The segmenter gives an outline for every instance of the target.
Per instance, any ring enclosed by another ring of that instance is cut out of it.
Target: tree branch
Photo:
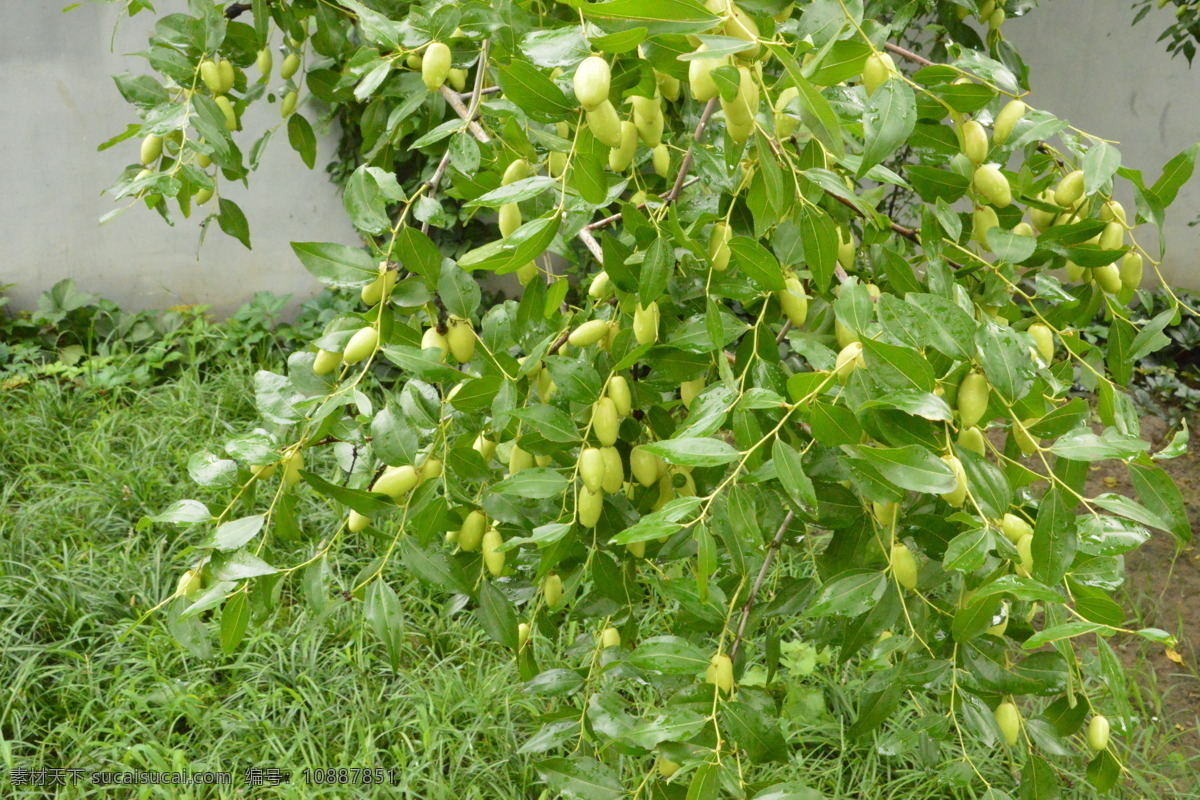
[[[478,122],[474,120],[473,112],[464,105],[458,93],[444,84],[439,91],[458,116],[468,123],[468,131],[480,142],[486,144],[491,143],[491,138]]]
[[[762,565],[743,607],[738,627],[729,654],[731,659],[735,659],[742,640],[749,617],[758,595],[772,564],[775,554],[781,546],[782,539],[794,519],[794,512],[789,511],[770,544]]]
[[[473,119],[478,107],[486,65],[490,48],[490,38],[482,42],[473,91],[470,96],[470,105],[464,118],[474,124]],[[447,147],[433,175],[427,183],[429,188],[427,196],[432,199],[436,194],[439,185],[448,167],[451,156],[451,148]],[[421,223],[421,233],[428,233],[429,224],[427,220]]]
[[[933,66],[935,63],[911,51],[894,44],[889,43],[885,43],[884,47],[888,51],[900,56],[905,59],[925,66]]]
[[[230,20],[235,19],[247,11],[251,10],[253,4],[246,2],[234,2],[225,8],[224,13],[225,17]]]
[[[703,110],[702,114],[693,136],[692,142],[686,152],[674,185],[664,198],[669,203],[676,201],[684,188],[684,182],[694,160],[694,149],[701,139],[717,105],[717,98],[710,99]]]

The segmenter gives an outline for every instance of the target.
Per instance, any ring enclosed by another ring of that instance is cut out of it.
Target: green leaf
[[[536,404],[525,408],[515,410],[512,415],[531,424],[532,429],[549,441],[564,443],[570,443],[579,441],[580,435],[577,425],[565,411],[550,405]]]
[[[374,280],[379,274],[377,265],[368,253],[362,249],[334,243],[307,243],[291,242],[292,248],[304,267],[320,282],[330,287],[360,287]]]
[[[819,791],[798,782],[789,782],[774,785],[762,790],[753,796],[753,800],[825,800],[825,796]]]
[[[468,273],[451,262],[446,261],[443,265],[437,288],[438,294],[449,313],[466,319],[470,318],[479,305],[481,297],[481,291],[478,282]]]
[[[1043,497],[1036,520],[1032,545],[1033,563],[1032,577],[1045,584],[1050,585],[1058,583],[1071,565],[1078,547],[1075,518],[1059,488],[1055,487]]]
[[[665,635],[650,638],[639,644],[627,660],[631,665],[644,670],[660,672],[664,674],[693,675],[701,673],[709,663],[709,655],[698,647],[685,639],[674,636]]]
[[[205,504],[196,500],[186,499],[177,501],[158,514],[143,518],[151,522],[155,522],[179,524],[205,522],[212,519],[211,513]],[[144,528],[139,521],[139,529]]]
[[[805,259],[813,275],[813,280],[817,289],[823,292],[828,290],[837,265],[838,236],[836,223],[826,214],[815,206],[804,206],[798,221]]]
[[[505,98],[519,107],[534,120],[546,123],[558,121],[576,113],[576,106],[548,76],[527,61],[515,59],[497,68],[497,80]]]
[[[364,606],[364,615],[374,632],[384,644],[391,668],[395,670],[399,668],[404,644],[403,610],[399,598],[387,582],[380,578],[372,582],[367,590]]]
[[[779,721],[768,716],[746,702],[735,701],[723,705],[721,715],[723,727],[728,730],[733,740],[746,751],[748,759],[753,763],[784,762],[788,761],[788,749],[779,726]]]
[[[1104,141],[1097,141],[1088,151],[1083,160],[1084,184],[1085,195],[1093,195],[1106,185],[1116,173],[1121,164],[1121,154],[1116,148]]]
[[[1016,332],[1007,327],[988,321],[975,333],[980,363],[992,388],[1011,404],[1025,395],[1032,382],[1033,364],[1026,341]]]
[[[868,102],[863,118],[865,145],[857,175],[860,179],[873,167],[893,155],[907,140],[914,130],[916,119],[916,104],[913,92],[906,84],[899,80],[888,80],[877,89]]]
[[[1179,190],[1191,177],[1193,173],[1197,156],[1200,151],[1200,144],[1194,144],[1173,158],[1164,166],[1162,174],[1150,190],[1161,202],[1163,206],[1169,206],[1174,202]]]
[[[720,19],[695,0],[608,0],[604,2],[583,4],[579,10],[587,17],[601,21],[616,22],[634,22],[644,26],[651,37],[667,33],[699,33],[711,29]]]
[[[611,543],[625,545],[672,535],[682,527],[681,521],[688,517],[703,501],[696,497],[677,497],[658,510],[642,516],[636,523],[612,538]]]
[[[510,476],[494,485],[491,490],[498,494],[506,494],[533,499],[546,499],[560,496],[566,491],[568,484],[567,479],[559,472],[552,468],[534,467]]]
[[[310,169],[314,168],[316,155],[316,137],[311,125],[303,115],[294,112],[289,118],[287,127],[289,143],[292,147],[301,157],[306,166]]]
[[[835,158],[840,158],[845,154],[841,131],[837,117],[829,103],[803,75],[799,64],[782,45],[767,43],[764,45],[771,51],[784,67],[801,94],[801,120],[812,132],[818,141],[831,151]]]
[[[822,587],[815,600],[808,610],[809,615],[817,616],[842,615],[852,617],[864,613],[881,598],[888,583],[886,573],[870,570],[852,570],[843,573]]]
[[[223,523],[215,531],[210,540],[205,546],[225,551],[238,549],[253,539],[261,530],[265,523],[266,518],[262,515],[253,515]]]
[[[715,466],[729,463],[739,458],[742,453],[723,440],[712,438],[685,438],[661,441],[641,446],[643,450],[659,456],[669,463],[685,466]]]
[[[665,290],[669,279],[675,267],[675,256],[669,240],[660,236],[655,239],[646,250],[638,276],[638,298],[642,306],[648,306],[650,302],[657,300]]]
[[[518,646],[518,619],[516,611],[509,599],[491,581],[483,581],[479,588],[479,606],[477,614],[481,626],[488,635],[501,646],[515,650]]]
[[[776,257],[759,243],[746,236],[736,236],[731,239],[729,246],[733,256],[743,272],[765,290],[774,291],[782,290],[785,286],[782,269]]]
[[[817,497],[812,481],[805,473],[800,455],[792,448],[777,438],[772,448],[772,457],[782,486],[792,500],[811,513],[815,512],[817,507]]]
[[[621,782],[611,768],[591,758],[576,755],[568,758],[555,758],[536,763],[535,768],[552,790],[571,800],[621,800],[626,794]]]
[[[873,447],[848,447],[847,451],[861,458],[874,468],[886,479],[897,487],[911,491],[933,494],[943,494],[951,491],[956,486],[956,477],[951,467],[930,451],[917,445],[895,448]]]
[[[320,494],[337,502],[366,516],[370,516],[380,511],[394,507],[391,498],[383,494],[347,488],[331,483],[318,475],[302,470],[300,474],[304,481]]]
[[[1192,534],[1188,513],[1180,489],[1165,471],[1160,468],[1131,463],[1128,465],[1132,483],[1139,497],[1147,508],[1170,526],[1167,530],[1174,535],[1180,546],[1190,542]]]
[[[219,201],[219,212],[217,218],[219,226],[223,232],[241,242],[247,249],[251,249],[250,236],[248,222],[241,208],[234,202],[223,197]]]

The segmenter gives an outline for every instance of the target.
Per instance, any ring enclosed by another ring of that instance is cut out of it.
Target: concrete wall
[[[307,171],[281,129],[271,142],[259,171],[252,175],[250,189],[226,184],[221,191],[244,208],[251,228],[252,252],[213,226],[198,252],[199,218],[177,219],[174,228],[140,204],[102,226],[98,218],[118,207],[110,195],[101,195],[126,165],[137,161],[137,141],[129,141],[100,153],[95,148],[138,118],[120,96],[110,74],[144,71],[145,59],[126,55],[144,48],[153,19],[146,12],[116,27],[118,3],[87,3],[65,14],[61,9],[68,3],[37,0],[0,0],[0,99],[0,187],[0,284],[17,284],[10,292],[18,306],[33,306],[37,295],[64,277],[71,277],[82,289],[106,296],[130,308],[164,307],[182,303],[209,303],[219,312],[228,312],[261,289],[305,299],[320,290],[291,254],[290,240],[358,242],[323,168],[329,153],[318,154],[316,171]],[[246,154],[261,130],[279,121],[275,105],[256,118],[251,114],[238,141]],[[182,0],[155,3],[163,13],[187,8]]]
[[[227,195],[241,204],[251,224],[254,251],[212,230],[198,253],[198,220],[179,220],[174,229],[140,206],[100,227],[96,221],[116,206],[102,191],[125,166],[136,159],[134,141],[98,154],[95,147],[136,119],[111,82],[110,73],[143,70],[143,60],[125,55],[143,47],[150,17],[145,14],[114,29],[118,17],[116,3],[88,3],[64,15],[60,3],[29,0],[0,0],[0,100],[0,187],[0,284],[17,283],[11,293],[19,306],[32,306],[38,293],[64,277],[72,277],[82,289],[107,296],[131,308],[162,307],[178,303],[206,303],[225,313],[260,290],[292,294],[299,300],[318,290],[295,259],[288,245],[291,240],[357,242],[336,193],[320,169],[329,154],[321,153],[315,172],[305,169],[282,135],[276,136],[249,190],[228,186]],[[1169,10],[1155,13],[1135,28],[1127,3],[1089,0],[1048,0],[1029,18],[1012,20],[1004,27],[1032,67],[1033,105],[1053,111],[1084,129],[1119,141],[1127,165],[1145,170],[1151,182],[1161,164],[1200,137],[1200,69],[1192,73],[1183,59],[1171,59],[1155,40],[1168,21]],[[1195,252],[1200,251],[1200,230],[1186,225],[1200,213],[1199,178],[1183,190],[1169,219],[1168,276],[1178,285],[1200,288]],[[266,111],[240,134],[244,151],[273,116]],[[186,7],[184,0],[163,0],[157,5],[164,12]]]
[[[1135,27],[1131,25],[1134,14],[1128,2],[1099,2],[1095,0],[1045,0],[1028,17],[1011,20],[1003,29],[1030,67],[1031,104],[1049,111],[1089,133],[1117,141],[1125,166],[1142,170],[1148,186],[1160,176],[1162,164],[1200,139],[1200,63],[1192,70],[1184,57],[1171,58],[1157,38],[1174,18],[1173,5],[1153,11]],[[1183,187],[1167,214],[1164,276],[1172,285],[1200,290],[1200,227],[1188,227],[1200,214],[1200,174]],[[1118,196],[1133,213],[1131,195],[1123,198],[1118,180]],[[1152,252],[1153,235],[1138,238]]]

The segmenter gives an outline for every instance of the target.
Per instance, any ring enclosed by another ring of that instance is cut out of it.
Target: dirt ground
[[[1131,678],[1144,686],[1155,680],[1158,692],[1166,698],[1164,716],[1182,734],[1179,745],[1200,748],[1200,566],[1200,538],[1179,552],[1173,536],[1156,530],[1154,538],[1126,557],[1128,599],[1125,607],[1138,609],[1141,616],[1133,627],[1159,627],[1180,639],[1173,654],[1160,645],[1129,637],[1116,637],[1110,642],[1132,670]],[[1195,433],[1197,420],[1188,420],[1192,434],[1188,453],[1178,458],[1160,463],[1180,487],[1194,532],[1200,533],[1200,444]],[[1124,466],[1116,462],[1103,462],[1094,466],[1088,481],[1088,496],[1110,491],[1137,498]],[[1164,446],[1175,432],[1164,419],[1149,416],[1142,419],[1143,437],[1154,444],[1153,452]],[[1146,673],[1145,664],[1153,665],[1153,674]]]

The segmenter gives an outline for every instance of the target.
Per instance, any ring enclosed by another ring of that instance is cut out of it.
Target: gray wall
[[[197,217],[169,226],[140,206],[100,227],[96,221],[116,206],[103,191],[124,166],[136,160],[135,141],[98,154],[95,147],[136,119],[111,82],[110,73],[143,70],[143,60],[125,55],[144,47],[148,14],[114,27],[118,17],[115,3],[89,3],[64,15],[60,3],[31,0],[0,0],[0,100],[0,187],[0,284],[17,284],[10,292],[19,306],[32,306],[38,293],[64,277],[73,277],[80,287],[137,308],[204,302],[225,313],[261,289],[308,298],[318,289],[290,253],[291,240],[356,242],[337,195],[320,169],[328,154],[320,154],[316,172],[305,169],[282,135],[276,136],[249,190],[229,186],[226,195],[243,205],[252,228],[253,252],[214,229],[197,254]],[[1190,73],[1183,59],[1170,59],[1156,40],[1171,11],[1157,12],[1133,29],[1128,3],[1090,0],[1048,0],[1031,18],[1012,20],[1005,28],[1032,67],[1033,105],[1051,110],[1084,129],[1119,141],[1127,165],[1143,169],[1152,182],[1161,164],[1200,137],[1200,70]],[[1186,226],[1200,211],[1200,178],[1183,190],[1169,220],[1168,275],[1174,284],[1200,288],[1194,253],[1200,250],[1200,230]],[[248,121],[240,142],[246,150],[264,125],[274,124],[273,107]],[[183,0],[162,0],[161,12],[184,6]]]
[[[124,55],[144,48],[152,17],[144,13],[116,27],[118,3],[87,3],[65,14],[61,10],[67,3],[42,0],[0,0],[0,100],[0,187],[0,284],[17,284],[10,292],[18,306],[33,306],[38,293],[69,276],[83,289],[100,294],[131,308],[153,308],[185,303],[211,304],[217,312],[228,312],[260,290],[293,295],[298,300],[314,295],[320,288],[296,262],[289,241],[358,241],[343,212],[340,199],[322,170],[329,153],[319,154],[315,171],[309,171],[290,147],[283,129],[275,135],[249,189],[225,183],[222,192],[243,207],[250,223],[253,251],[212,227],[198,253],[199,217],[177,218],[174,228],[140,204],[101,226],[98,218],[118,207],[110,196],[101,194],[127,165],[137,161],[138,141],[131,140],[99,153],[95,148],[138,118],[120,96],[110,74],[145,70],[145,59]],[[252,113],[238,141],[245,153],[263,128],[279,121],[276,105],[256,117]],[[187,7],[182,0],[155,3],[162,13]]]

